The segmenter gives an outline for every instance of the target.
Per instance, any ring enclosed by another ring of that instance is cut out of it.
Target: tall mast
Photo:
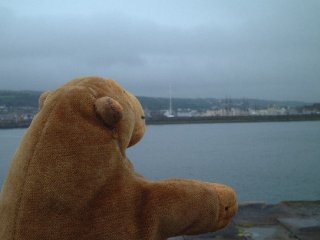
[[[169,86],[169,115],[172,115],[172,98],[171,87],[171,83]]]

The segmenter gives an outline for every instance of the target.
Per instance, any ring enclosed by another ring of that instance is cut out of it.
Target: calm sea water
[[[240,201],[262,201],[274,203],[284,200],[320,200],[320,121],[317,122],[252,123],[168,125],[156,125],[148,126],[146,134],[142,141],[128,150],[128,156],[134,164],[137,171],[146,177],[155,180],[170,178],[191,178],[205,181],[225,183],[236,189]],[[0,185],[4,180],[13,155],[26,129],[12,129],[10,130],[0,130]]]

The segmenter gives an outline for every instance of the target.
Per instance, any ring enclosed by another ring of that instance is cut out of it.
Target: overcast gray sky
[[[115,1],[99,0],[27,0],[1,0],[0,5],[0,89],[19,90],[23,89],[38,90],[55,89],[67,81],[79,76],[94,75],[109,77],[117,80],[130,91],[137,95],[152,96],[168,96],[168,88],[171,83],[174,97],[240,97],[281,100],[320,101],[320,0],[314,0],[178,0],[139,0],[131,1],[119,0]]]

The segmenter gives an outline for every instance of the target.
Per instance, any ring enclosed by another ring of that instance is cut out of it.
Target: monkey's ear
[[[50,91],[46,91],[42,93],[39,98],[39,109],[40,111],[43,107],[48,96],[51,92]]]
[[[110,97],[103,97],[96,100],[95,105],[96,111],[98,114],[103,120],[108,127],[113,127],[122,119],[123,115],[123,108],[118,101]]]

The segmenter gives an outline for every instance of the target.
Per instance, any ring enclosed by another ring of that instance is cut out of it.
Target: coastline
[[[165,117],[149,118],[146,119],[146,125],[155,125],[178,124],[190,124],[213,123],[239,123],[262,122],[280,122],[303,121],[320,121],[320,114],[312,114],[308,115],[277,115],[255,116],[225,116],[203,117],[173,117],[169,118]],[[31,125],[31,121],[22,121],[18,122],[4,121],[0,121],[0,129],[21,128],[27,128]]]
[[[26,121],[20,122],[1,122],[0,120],[0,129],[5,129],[22,128],[28,128],[30,126],[31,122],[32,121],[24,122]]]
[[[169,240],[205,240],[214,239],[225,240],[234,239],[239,240],[250,239],[254,240],[271,239],[281,239],[285,240],[294,239],[307,240],[316,239],[320,239],[320,200],[315,201],[286,201],[275,204],[268,204],[259,202],[245,203],[241,203],[237,214],[230,225],[222,230],[212,233],[195,236],[181,236],[168,239]]]
[[[309,115],[277,115],[255,116],[225,116],[203,117],[173,117],[171,118],[163,117],[148,119],[146,121],[148,125],[174,124],[189,124],[212,123],[237,123],[260,122],[279,122],[302,121],[320,121],[320,114],[311,114]]]

